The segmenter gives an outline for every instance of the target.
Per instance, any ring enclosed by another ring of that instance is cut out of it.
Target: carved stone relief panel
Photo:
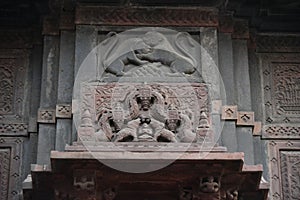
[[[21,167],[22,147],[23,139],[20,138],[4,137],[0,139],[0,195],[0,199],[3,200],[9,199],[14,200],[20,199],[22,178],[21,177]]]
[[[106,84],[96,83],[86,87],[83,93],[81,105],[81,123],[79,129],[79,137],[83,140],[112,141],[118,142],[131,141],[140,141],[149,142],[153,141],[160,142],[188,142],[208,140],[212,141],[212,136],[207,137],[206,133],[209,133],[210,124],[209,107],[209,100],[207,88],[205,84],[196,84],[182,83],[178,84],[166,83],[156,84],[122,83],[114,83]]]
[[[290,200],[291,199],[299,199],[300,197],[300,151],[282,151],[280,152],[281,168],[281,174],[283,190],[283,195],[284,199]]]
[[[262,71],[263,81],[264,103],[265,112],[264,119],[264,127],[263,136],[271,138],[299,138],[299,125],[296,124],[299,123],[300,106],[300,59],[299,54],[261,54]]]
[[[75,94],[79,94],[78,100],[79,116],[74,112],[75,119],[79,121],[78,126],[79,137],[82,141],[115,142],[179,142],[188,143],[192,142],[213,141],[211,127],[210,108],[209,87],[212,85],[206,84],[201,74],[201,46],[189,34],[168,29],[151,27],[147,27],[124,31],[118,34],[110,33],[108,38],[99,44],[92,55],[85,60],[94,60],[96,67],[83,63],[80,68],[75,83]]]
[[[300,195],[300,182],[299,184],[300,176],[300,171],[299,173],[300,165],[300,141],[281,141],[276,140],[268,142],[269,157],[270,173],[270,184],[271,182],[270,195],[273,200],[280,199],[290,199],[294,200],[299,199]]]
[[[25,94],[26,88],[26,76],[28,65],[28,51],[24,50],[15,50],[0,50],[0,84],[1,88],[0,95],[0,128],[1,126],[0,135],[6,134],[10,135],[14,134],[21,135],[26,135],[27,125],[23,122],[27,120],[25,107],[27,99]]]

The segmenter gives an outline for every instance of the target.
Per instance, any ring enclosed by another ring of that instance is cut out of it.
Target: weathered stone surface
[[[87,86],[82,94],[82,100],[80,108],[80,127],[83,132],[79,132],[79,136],[81,140],[109,141],[136,141],[143,140],[150,141],[189,142],[193,142],[197,138],[200,142],[200,137],[204,140],[210,141],[213,137],[208,135],[201,136],[202,131],[210,129],[210,120],[207,88],[206,84],[174,83],[147,84],[131,83],[113,83],[107,84],[94,83]],[[86,134],[87,128],[92,128],[92,133]],[[84,137],[89,134],[90,139]],[[93,121],[98,121],[95,126]],[[148,130],[147,135],[144,131]]]
[[[178,8],[174,7],[166,9],[167,8],[159,8],[149,9],[146,7],[133,8],[119,7],[91,6],[79,6],[76,10],[76,16],[75,23],[77,24],[118,25],[128,25],[153,26],[216,26],[218,25],[217,12],[215,9],[206,9],[196,8],[198,9]]]
[[[40,110],[47,107],[48,113],[44,114],[46,122],[49,122],[47,117],[51,117],[51,123],[55,123],[55,110],[57,99],[57,86],[58,76],[59,54],[59,37],[55,36],[45,36],[44,39],[43,62],[42,79],[41,91],[40,106]],[[39,124],[38,146],[37,151],[38,155],[37,156],[37,164],[50,164],[50,159],[49,155],[50,151],[54,149],[55,145],[55,137],[56,133],[55,124]]]
[[[251,94],[250,83],[248,63],[248,59],[247,44],[245,40],[233,40],[233,61],[235,73],[235,83],[236,89],[237,99],[236,99],[239,110],[247,111],[251,111]],[[238,147],[238,151],[241,151],[245,153],[245,162],[248,164],[254,164],[253,144],[252,127],[237,127],[236,131]]]

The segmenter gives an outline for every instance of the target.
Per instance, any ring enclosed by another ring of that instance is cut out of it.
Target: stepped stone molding
[[[77,7],[76,11],[75,24],[83,24],[106,25],[128,25],[137,26],[135,25],[144,26],[150,25],[153,26],[188,26],[192,27],[203,26],[218,26],[218,15],[217,10],[213,9],[189,8],[176,8],[178,7],[168,8],[169,9],[158,7],[149,9],[145,7],[137,7],[139,8],[132,7],[128,8],[124,7],[117,7],[95,6],[86,6],[82,5]]]
[[[221,119],[224,120],[232,120],[236,121],[236,125],[239,126],[252,126],[253,128],[253,134],[254,136],[258,136],[261,135],[261,129],[262,125],[261,122],[257,121],[254,120],[254,112],[252,112],[238,111],[238,107],[235,105],[224,105],[226,106],[222,106]]]

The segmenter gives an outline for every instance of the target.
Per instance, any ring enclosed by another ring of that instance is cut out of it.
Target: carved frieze
[[[207,9],[196,8],[191,9],[187,8],[179,8],[175,7],[171,8],[162,8],[158,7],[151,9],[144,7],[137,7],[139,8],[131,7],[130,8],[124,7],[116,7],[94,6],[77,6],[76,12],[75,23],[78,24],[86,24],[109,25],[130,25],[134,26],[138,25],[143,26],[190,26],[194,27],[207,26],[218,26],[218,12],[214,9]]]
[[[28,127],[28,125],[23,123],[16,123],[4,124],[0,123],[0,135],[8,135],[6,134],[13,135],[27,135]]]
[[[264,122],[266,125],[263,129],[263,136],[270,138],[298,138],[300,134],[293,134],[293,130],[299,127],[295,124],[299,122],[300,106],[299,108],[300,100],[300,63],[299,54],[262,54],[260,58],[262,62],[263,91],[264,95]]]

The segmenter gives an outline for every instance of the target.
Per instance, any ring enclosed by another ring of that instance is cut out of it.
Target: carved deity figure
[[[119,91],[115,94],[101,92],[101,98],[107,98],[107,100],[101,99],[102,104],[107,106],[97,108],[96,119],[97,126],[95,136],[96,140],[104,142],[110,141],[115,142],[136,142],[140,141],[147,142],[196,142],[196,128],[199,124],[199,120],[195,121],[197,119],[201,118],[201,116],[196,117],[196,112],[191,110],[190,105],[181,103],[180,102],[170,88],[163,88],[159,85],[149,84],[145,84],[127,85],[125,84],[115,90]],[[114,99],[106,97],[114,96]],[[207,116],[204,117],[207,123]],[[113,103],[108,104],[109,101]]]

